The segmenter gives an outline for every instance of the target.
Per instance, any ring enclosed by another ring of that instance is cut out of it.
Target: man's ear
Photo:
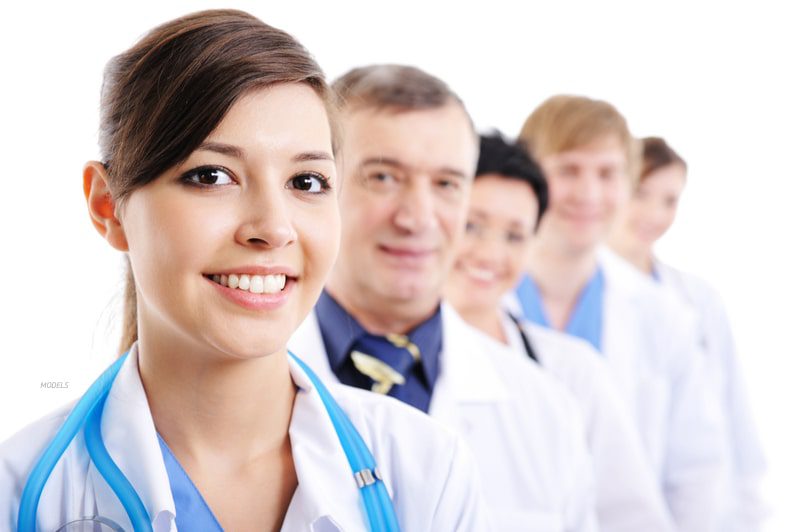
[[[116,204],[112,196],[108,182],[109,176],[101,162],[91,161],[84,166],[83,173],[83,188],[91,221],[100,235],[104,238],[116,249],[124,252],[128,251],[128,245],[124,230],[116,215]]]

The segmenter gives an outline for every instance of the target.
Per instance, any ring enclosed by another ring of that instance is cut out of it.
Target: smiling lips
[[[288,301],[293,287],[297,284],[298,278],[284,273],[261,275],[249,273],[229,273],[223,274],[209,274],[204,276],[218,292],[222,296],[241,307],[251,311],[271,311],[280,307]]]
[[[383,245],[379,245],[378,249],[396,265],[407,267],[417,268],[423,265],[430,258],[435,254],[435,250],[430,249],[395,247]]]

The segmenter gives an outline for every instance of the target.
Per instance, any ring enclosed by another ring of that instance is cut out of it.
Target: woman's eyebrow
[[[243,149],[233,145],[215,142],[203,142],[198,148],[198,150],[202,150],[209,151],[232,157],[239,159],[245,159]]]
[[[312,151],[310,152],[305,152],[298,154],[293,157],[293,161],[297,162],[316,161],[335,161],[332,155],[326,152],[322,151]]]
[[[245,153],[243,149],[234,145],[216,142],[204,142],[198,148],[198,150],[208,151],[243,160],[245,159]],[[293,157],[293,162],[320,161],[334,161],[333,155],[324,151],[310,151],[299,153]]]

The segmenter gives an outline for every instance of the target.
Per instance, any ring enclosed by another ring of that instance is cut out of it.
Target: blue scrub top
[[[179,531],[217,531],[222,532],[223,530],[202,496],[163,439],[158,434],[158,439],[168,476],[176,510],[176,526]]]
[[[602,270],[598,267],[595,273],[581,292],[564,331],[568,334],[581,338],[589,342],[600,352],[602,343],[603,308],[603,300],[605,285],[605,280]],[[526,274],[516,288],[516,293],[522,308],[524,317],[530,321],[549,328],[553,328],[544,311],[540,290],[533,279]]]

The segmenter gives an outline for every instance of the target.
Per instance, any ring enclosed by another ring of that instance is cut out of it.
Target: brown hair
[[[290,35],[266,24],[248,13],[235,10],[207,10],[178,18],[153,29],[130,49],[112,59],[106,67],[102,86],[99,142],[102,159],[109,175],[109,186],[115,199],[123,202],[135,190],[151,182],[164,172],[187,158],[218,125],[235,102],[247,92],[278,83],[304,83],[313,88],[331,111],[331,96],[320,68],[305,48]],[[136,289],[130,262],[126,260],[127,278],[125,292],[123,333],[119,350],[126,351],[137,338]]]
[[[384,64],[366,66],[353,69],[341,76],[332,83],[332,87],[338,98],[340,106],[358,109],[367,108],[381,110],[403,111],[433,109],[455,102],[464,107],[462,100],[456,95],[444,81],[416,67],[402,65]]]
[[[617,138],[626,152],[629,173],[634,181],[638,178],[638,169],[641,162],[641,144],[630,133],[627,122],[621,113],[610,103],[581,96],[557,95],[548,99],[536,108],[529,116],[522,127],[519,137],[520,142],[526,146],[532,156],[537,159],[584,146],[603,137],[610,135]]]
[[[646,137],[641,140],[643,146],[642,165],[640,175],[640,181],[646,178],[658,169],[677,164],[681,166],[686,170],[688,167],[684,159],[671,147],[667,143],[663,138],[657,137]]]

